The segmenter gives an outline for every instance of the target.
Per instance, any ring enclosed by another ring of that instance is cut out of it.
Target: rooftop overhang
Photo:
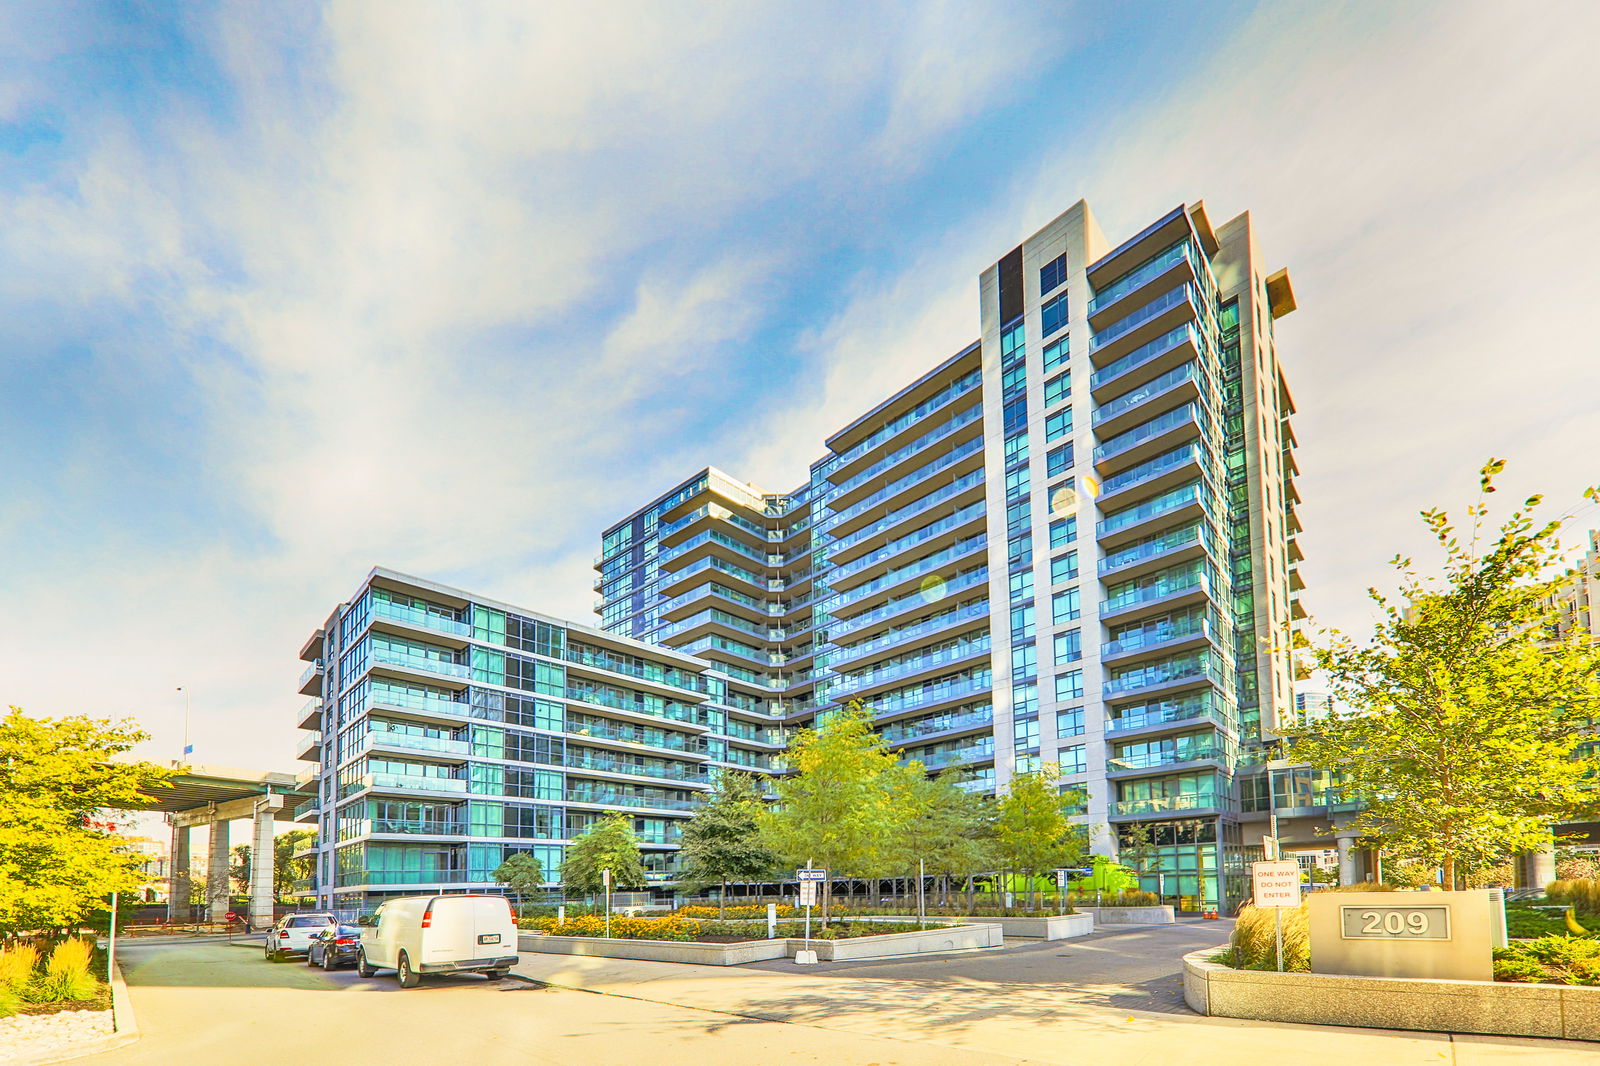
[[[1197,237],[1208,256],[1216,255],[1220,248],[1220,243],[1207,214],[1203,200],[1197,202],[1189,208],[1189,216]]]
[[[286,772],[256,771],[210,766],[191,766],[172,778],[170,787],[156,789],[143,793],[149,802],[139,809],[176,814],[270,794],[283,797],[287,802],[294,803],[315,796],[315,784],[307,776]]]
[[[1295,310],[1297,306],[1287,267],[1270,275],[1266,280],[1269,309],[1274,319],[1280,318]]]

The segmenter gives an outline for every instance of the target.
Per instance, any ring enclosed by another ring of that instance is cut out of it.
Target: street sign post
[[[1252,897],[1255,906],[1269,908],[1274,911],[1278,972],[1283,970],[1282,913],[1284,909],[1299,908],[1301,900],[1299,863],[1292,860],[1271,860],[1252,863]]]
[[[815,952],[810,946],[812,909],[815,904],[819,886],[827,881],[827,871],[809,867],[796,870],[800,893],[800,905],[804,907],[806,912],[805,939],[805,948],[796,953],[796,964],[815,964],[817,960]]]
[[[611,895],[612,875],[610,869],[606,868],[602,872],[605,897],[605,935],[608,940],[611,935]]]

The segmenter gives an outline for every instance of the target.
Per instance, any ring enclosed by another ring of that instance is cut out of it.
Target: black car
[[[313,935],[310,941],[307,954],[307,966],[319,966],[330,971],[342,966],[355,964],[360,944],[360,930],[354,925],[327,926]]]

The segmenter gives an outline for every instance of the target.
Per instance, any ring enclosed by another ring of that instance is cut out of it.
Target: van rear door
[[[508,902],[503,896],[480,896],[475,898],[474,921],[476,936],[475,957],[482,959],[502,958],[517,955],[515,923],[512,919]]]
[[[428,908],[429,922],[422,935],[423,949],[423,963],[427,965],[458,963],[476,958],[476,932],[473,917],[473,898],[466,896],[441,896],[432,900]]]

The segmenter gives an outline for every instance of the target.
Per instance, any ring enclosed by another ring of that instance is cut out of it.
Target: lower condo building
[[[979,275],[979,336],[828,438],[802,484],[775,494],[708,467],[605,531],[596,564],[600,629],[562,623],[380,570],[308,642],[305,728],[322,732],[303,754],[323,767],[320,798],[304,815],[318,821],[323,902],[441,884],[481,887],[507,850],[536,849],[554,871],[562,844],[605,809],[627,809],[650,844],[655,875],[670,882],[676,829],[717,765],[769,770],[785,734],[858,699],[893,746],[933,771],[956,767],[972,790],[1003,791],[1015,772],[1056,763],[1101,853],[1137,835],[1157,845],[1145,886],[1189,910],[1241,900],[1272,804],[1316,791],[1305,771],[1268,762],[1275,731],[1296,715],[1289,647],[1299,585],[1292,399],[1279,364],[1273,323],[1296,306],[1286,271],[1266,269],[1248,214],[1213,227],[1203,204],[1180,205],[1113,247],[1081,201]],[[1328,847],[1308,819],[1305,844]]]

